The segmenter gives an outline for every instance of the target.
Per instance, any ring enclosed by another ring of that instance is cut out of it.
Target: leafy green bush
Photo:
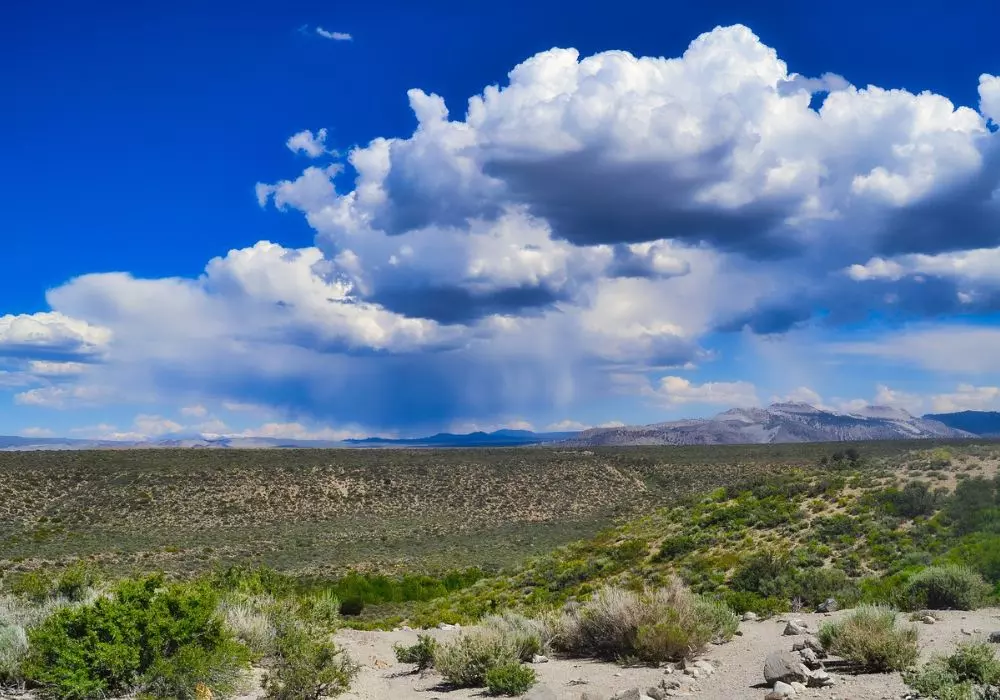
[[[316,700],[341,694],[347,690],[358,671],[358,666],[353,663],[322,629],[316,629],[286,616],[277,620],[274,662],[263,682],[266,697],[278,700]]]
[[[667,537],[662,543],[656,558],[662,561],[667,561],[679,558],[696,550],[697,544],[694,537],[689,535],[678,535],[680,536]]]
[[[217,694],[225,696],[236,690],[245,679],[250,657],[247,647],[232,639],[227,639],[210,649],[206,649],[196,644],[188,644],[180,647],[171,655],[158,657],[145,675],[143,693],[158,698],[175,698],[179,700],[194,700],[196,696],[196,685],[203,684]]]
[[[764,617],[770,617],[789,610],[790,606],[788,601],[775,597],[764,597],[752,592],[736,591],[726,591],[721,596],[722,601],[733,611],[738,614],[752,612]]]
[[[216,613],[217,599],[213,591],[205,585],[167,585],[160,575],[120,582],[107,597],[100,597],[91,604],[60,608],[28,633],[29,650],[23,664],[24,678],[57,698],[88,698],[127,693],[137,687],[152,686],[183,675],[206,684],[233,677],[248,665],[249,652],[235,641]],[[186,669],[182,664],[196,658],[207,658],[209,663]]]
[[[447,682],[456,687],[477,687],[485,685],[487,671],[498,666],[519,663],[519,650],[515,642],[507,637],[494,631],[483,631],[470,634],[464,634],[447,643],[439,644],[434,654],[434,666]]]
[[[930,516],[941,506],[941,495],[930,490],[929,485],[925,482],[909,482],[901,489],[894,488],[886,490],[877,495],[877,500],[887,512],[911,519],[920,516]]]
[[[300,610],[303,617],[318,624],[330,627],[336,626],[340,619],[342,605],[340,599],[332,589],[322,589],[306,595],[300,600]]]
[[[566,613],[554,623],[553,647],[571,655],[609,659],[636,657],[652,662],[681,659],[696,654],[710,642],[730,640],[738,625],[737,618],[724,604],[700,598],[673,580],[668,587],[640,592],[608,587],[603,589],[579,609]]]
[[[911,626],[896,627],[897,613],[892,609],[879,606],[863,605],[848,616],[834,622],[825,623],[819,630],[819,639],[828,652],[858,664],[866,671],[877,672],[908,669],[916,662],[919,652],[917,642],[918,636],[916,628]]]
[[[491,694],[511,696],[521,695],[528,691],[537,681],[536,672],[531,668],[516,662],[512,663],[508,662],[491,668],[485,675],[486,686]]]
[[[75,602],[83,601],[98,582],[98,577],[95,571],[84,562],[78,562],[64,571],[54,580],[54,594]]]
[[[904,675],[905,682],[923,695],[944,700],[972,700],[982,693],[977,693],[977,689],[997,685],[1000,681],[1000,662],[989,644],[980,642],[960,645],[950,657],[936,657],[918,671]]]
[[[361,614],[365,606],[365,602],[360,598],[354,597],[352,598],[347,598],[340,603],[339,610],[339,614],[345,616],[357,616]]]
[[[435,652],[437,648],[437,643],[435,639],[428,635],[418,635],[418,642],[410,646],[394,645],[393,648],[397,661],[401,663],[416,664],[416,671],[422,671],[433,666]]]
[[[916,574],[908,581],[906,589],[907,603],[911,609],[947,609],[974,610],[984,605],[990,593],[989,587],[978,573],[966,567],[953,565],[929,567]]]

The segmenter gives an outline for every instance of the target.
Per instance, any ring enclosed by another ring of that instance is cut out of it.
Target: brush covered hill
[[[676,574],[695,591],[718,598],[738,612],[751,611],[766,615],[802,606],[812,608],[833,597],[842,607],[863,602],[886,603],[902,609],[916,609],[927,603],[912,591],[921,571],[933,565],[968,567],[1000,591],[1000,450],[973,447],[913,451],[898,459],[852,459],[839,451],[813,469],[793,469],[777,475],[752,476],[743,481],[692,496],[529,561],[521,566],[403,612],[411,624],[467,623],[498,610],[513,609],[535,614],[587,596],[606,583],[633,588],[662,585]],[[375,624],[398,624],[399,612]]]

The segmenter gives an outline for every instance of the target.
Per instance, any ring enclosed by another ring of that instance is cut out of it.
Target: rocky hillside
[[[937,420],[916,417],[903,410],[882,406],[869,406],[857,412],[843,413],[820,409],[804,403],[778,403],[765,408],[732,409],[707,419],[688,419],[651,425],[593,429],[582,432],[564,444],[575,446],[686,445],[737,444],[758,444],[971,437],[971,433],[948,426]]]

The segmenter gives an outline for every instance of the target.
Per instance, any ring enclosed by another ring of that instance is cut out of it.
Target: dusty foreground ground
[[[396,663],[392,648],[393,643],[410,644],[416,641],[417,631],[367,632],[344,630],[337,639],[363,667],[350,692],[342,697],[351,700],[459,700],[487,697],[483,689],[450,690],[442,685],[440,676],[430,671],[422,675],[411,673],[411,666]],[[782,636],[787,616],[773,620],[740,623],[742,635],[727,644],[713,647],[702,657],[717,667],[715,674],[697,680],[685,678],[681,691],[701,700],[763,699],[767,692],[762,673],[764,658],[774,650],[789,650],[799,637]],[[549,688],[558,700],[579,700],[584,692],[603,699],[633,688],[645,689],[665,678],[663,670],[648,668],[623,668],[613,664],[551,658],[550,662],[535,665],[540,685]],[[987,636],[990,632],[1000,630],[1000,609],[986,609],[974,612],[936,612],[942,619],[934,625],[915,623],[919,627],[923,660],[937,653],[948,653],[960,642]],[[808,689],[799,696],[843,700],[877,700],[902,697],[909,692],[898,674],[846,676],[828,667],[836,683],[832,688]],[[794,617],[805,621],[815,631],[824,619],[837,617],[840,613],[829,616],[814,614],[799,614]],[[441,640],[449,639],[462,631],[435,630],[430,633]],[[539,694],[539,698],[553,696]]]

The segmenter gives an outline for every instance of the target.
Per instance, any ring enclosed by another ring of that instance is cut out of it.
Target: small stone
[[[822,667],[822,664],[815,651],[807,647],[798,652],[804,664],[811,669],[817,669]]]
[[[707,661],[703,660],[699,660],[694,663],[695,668],[700,671],[707,676],[711,675],[715,672],[715,668],[712,664]]]
[[[936,623],[936,619],[932,616],[926,615],[921,618],[921,622],[928,625],[932,625]]]
[[[532,663],[535,664],[547,663],[550,660],[546,656],[538,654],[534,654],[532,658]]]
[[[754,622],[759,620],[759,616],[755,613],[750,611],[748,611],[742,614],[742,620],[746,622]]]
[[[801,692],[805,692],[807,688],[805,684],[798,682],[794,681],[789,684],[796,692],[796,693]]]

